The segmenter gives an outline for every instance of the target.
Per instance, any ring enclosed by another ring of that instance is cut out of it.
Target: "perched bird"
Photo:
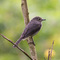
[[[21,36],[16,42],[15,44],[17,45],[21,42],[20,41],[30,36],[34,36],[37,32],[38,34],[38,32],[41,28],[42,24],[41,22],[47,19],[43,19],[40,17],[34,17],[28,24],[25,28]],[[15,45],[14,46],[15,48]]]

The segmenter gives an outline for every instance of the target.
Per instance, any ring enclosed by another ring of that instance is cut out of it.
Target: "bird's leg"
[[[32,37],[31,36],[32,41],[27,44],[33,44],[35,47],[35,44]]]
[[[33,37],[32,39],[32,43],[35,47],[35,44],[33,40]]]

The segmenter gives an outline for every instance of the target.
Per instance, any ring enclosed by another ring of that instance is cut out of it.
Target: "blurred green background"
[[[37,54],[38,56],[38,60],[44,60],[44,55],[45,51],[51,47],[53,39],[55,42],[54,46],[53,48],[55,52],[55,56],[52,57],[52,60],[60,60],[60,0],[27,0],[29,13],[30,21],[33,17],[38,16],[39,16],[46,19],[46,21],[41,23],[43,24],[41,29],[39,33],[33,37],[34,41],[36,45]],[[12,40],[13,42],[17,42],[16,41],[21,35],[25,27],[24,21],[21,8],[21,0],[0,0],[0,33],[4,35],[8,38]],[[28,60],[30,59],[26,57],[22,52],[15,48],[13,48],[11,43],[10,43],[0,36],[0,60]],[[20,41],[22,42],[18,45],[23,49],[30,55],[29,47],[27,41],[25,40],[26,41]],[[46,58],[46,55],[45,56]]]

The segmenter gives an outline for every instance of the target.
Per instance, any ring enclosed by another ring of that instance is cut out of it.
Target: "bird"
[[[42,21],[45,21],[47,19],[42,19],[41,17],[37,16],[33,18],[32,19],[29,23],[28,23],[23,32],[21,35],[21,37],[17,40],[15,44],[18,45],[20,42],[30,36],[32,36],[32,37],[38,33],[41,28],[42,24]],[[13,46],[16,47],[15,45]]]

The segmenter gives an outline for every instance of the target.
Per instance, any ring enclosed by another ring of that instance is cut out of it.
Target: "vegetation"
[[[39,16],[46,19],[46,21],[41,23],[43,24],[40,32],[35,36],[33,38],[36,45],[37,54],[38,56],[38,60],[44,60],[44,56],[45,56],[44,54],[46,50],[50,48],[51,46],[52,41],[54,40],[55,42],[53,49],[54,49],[55,53],[54,57],[52,57],[52,60],[60,60],[60,55],[59,51],[60,53],[60,47],[59,49],[60,45],[60,1],[58,0],[28,0],[29,14],[30,19],[31,19],[36,16]],[[14,42],[19,38],[23,31],[25,27],[24,22],[24,21],[21,9],[21,1],[19,0],[0,0],[0,33],[4,34],[6,36]],[[0,36],[0,59],[3,60],[28,60],[28,59],[25,55],[15,48],[13,48],[11,44],[7,41],[5,40]],[[20,41],[22,42],[18,45],[28,53],[30,54],[29,49],[29,47],[26,41]]]

